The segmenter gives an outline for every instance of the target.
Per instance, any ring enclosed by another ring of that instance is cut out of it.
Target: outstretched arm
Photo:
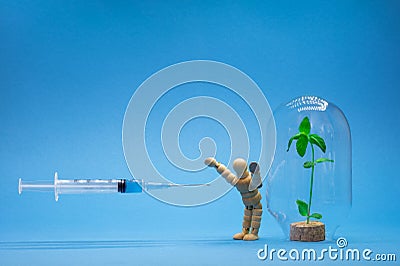
[[[215,167],[218,173],[221,174],[222,178],[223,176],[227,182],[234,186],[238,181],[239,179],[224,165],[216,161],[216,159],[212,157],[209,157],[203,162],[210,167]]]

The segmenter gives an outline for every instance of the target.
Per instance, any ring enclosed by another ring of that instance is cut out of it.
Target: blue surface
[[[100,265],[121,264],[209,265],[220,264],[268,264],[257,259],[256,252],[266,244],[276,247],[310,247],[303,244],[284,241],[275,220],[264,212],[260,240],[253,243],[234,242],[229,239],[241,226],[242,208],[238,194],[233,190],[217,201],[201,207],[185,208],[166,205],[144,194],[116,195],[61,196],[59,202],[55,202],[51,194],[17,194],[17,178],[51,180],[54,172],[58,171],[61,178],[129,178],[130,174],[125,163],[121,141],[121,129],[125,109],[136,88],[153,73],[169,65],[186,60],[205,59],[220,61],[235,66],[250,76],[263,90],[272,108],[299,95],[318,95],[339,106],[347,116],[352,131],[353,147],[353,208],[347,224],[340,228],[337,235],[346,237],[351,245],[360,248],[369,247],[378,252],[396,253],[400,261],[398,233],[400,182],[397,165],[399,148],[400,24],[400,5],[398,1],[282,1],[278,2],[260,1],[231,3],[223,1],[179,2],[104,2],[71,1],[63,3],[55,1],[2,1],[0,8],[0,122],[0,214],[0,265],[91,265],[95,262]],[[197,145],[189,134],[181,136],[183,150],[190,154]],[[50,249],[40,241],[61,241]],[[225,95],[214,95],[223,99]]]

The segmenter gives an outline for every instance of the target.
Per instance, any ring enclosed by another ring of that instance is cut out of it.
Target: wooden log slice
[[[301,222],[295,222],[290,224],[290,240],[295,241],[314,242],[321,241],[325,240],[325,226],[322,222],[314,221],[310,221],[308,225],[305,220]]]

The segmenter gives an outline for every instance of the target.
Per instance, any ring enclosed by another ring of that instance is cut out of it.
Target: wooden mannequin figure
[[[205,164],[211,167],[215,167],[217,171],[229,183],[237,188],[241,195],[245,207],[242,227],[242,231],[234,235],[232,239],[239,240],[257,240],[260,226],[262,213],[261,196],[258,190],[262,185],[258,164],[254,162],[250,164],[249,171],[247,169],[247,164],[245,160],[240,158],[236,159],[233,163],[233,167],[237,175],[235,175],[224,165],[216,161],[216,159],[210,157],[205,160]]]

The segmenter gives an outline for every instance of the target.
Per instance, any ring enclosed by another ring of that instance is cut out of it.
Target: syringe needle
[[[168,188],[187,187],[194,187],[205,186],[209,186],[209,184],[185,184],[167,183],[148,182],[144,182],[144,190],[164,189]]]
[[[211,184],[206,183],[208,184],[177,184],[171,183],[170,186],[173,187],[197,187],[204,186],[208,186]]]

